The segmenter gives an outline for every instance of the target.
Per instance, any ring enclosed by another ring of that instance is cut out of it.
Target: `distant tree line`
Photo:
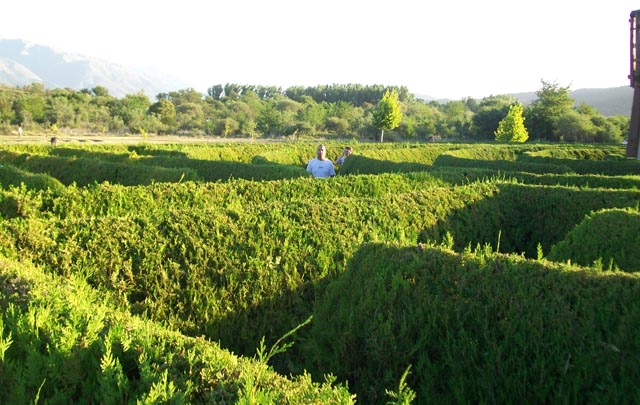
[[[355,84],[281,88],[270,86],[228,84],[213,85],[204,95],[192,88],[157,94],[155,102],[142,92],[118,98],[111,96],[106,88],[99,86],[78,91],[69,89],[45,89],[42,84],[32,84],[21,87],[0,86],[0,134],[15,134],[20,124],[26,134],[47,133],[88,134],[171,134],[193,136],[280,138],[295,139],[317,137],[377,140],[380,131],[374,126],[374,114],[377,104],[388,90],[397,93],[403,119],[395,129],[385,132],[385,141],[425,141],[439,139],[474,141],[493,141],[499,124],[517,102],[512,96],[500,95],[479,99],[467,98],[455,101],[442,102],[417,99],[406,87]],[[588,105],[575,106],[568,87],[544,81],[535,101],[523,109],[524,124],[531,140],[611,143],[624,141],[628,132],[629,118],[624,116],[605,117]]]

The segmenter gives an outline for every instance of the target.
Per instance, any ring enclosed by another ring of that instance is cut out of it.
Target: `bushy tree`
[[[392,129],[403,140],[426,140],[431,137],[460,138],[470,136],[478,140],[493,139],[499,123],[516,100],[507,96],[493,96],[477,101],[471,98],[446,102],[417,100],[403,86],[321,85],[314,87],[290,87],[284,92],[278,87],[231,84],[212,86],[205,95],[191,88],[156,95],[158,102],[152,104],[143,92],[115,98],[102,86],[76,91],[72,89],[45,89],[42,84],[36,83],[22,87],[0,86],[0,135],[16,132],[18,125],[31,132],[47,131],[54,124],[61,129],[77,129],[89,133],[115,132],[119,133],[200,134],[235,136],[275,136],[292,135],[305,137],[329,134],[373,139],[376,130],[380,130],[382,142],[385,129]],[[628,133],[629,117],[604,117],[596,110],[585,105],[574,108],[567,89],[552,83],[543,82],[543,88],[538,93],[539,99],[524,110],[528,134],[535,139],[620,143]]]
[[[202,105],[202,103],[195,103],[187,102],[176,106],[176,119],[175,119],[178,130],[187,131],[199,130],[203,128],[205,120]]]
[[[72,126],[75,118],[75,113],[73,105],[69,100],[69,99],[63,96],[49,98],[46,106],[45,107],[45,119],[51,124],[56,124],[59,128]]]
[[[323,103],[317,103],[314,99],[309,96],[303,96],[302,99],[303,107],[298,113],[298,122],[304,122],[308,123],[311,127],[317,130],[322,128],[327,112]]]
[[[282,134],[284,127],[284,121],[281,112],[275,108],[275,104],[271,101],[266,104],[263,107],[256,118],[256,129],[266,135],[277,135]]]
[[[127,95],[118,102],[115,115],[119,116],[122,120],[134,133],[138,133],[142,127],[142,122],[151,103],[147,96],[142,91],[136,94],[131,94]]]
[[[523,106],[519,102],[511,106],[506,117],[501,120],[495,133],[495,140],[499,142],[525,142],[529,137],[527,130],[524,124],[523,111]]]
[[[162,98],[155,103],[149,107],[149,113],[155,114],[165,126],[171,127],[175,125],[176,115],[176,109],[174,104],[168,99]]]
[[[474,139],[481,140],[487,140],[494,139],[499,122],[507,115],[510,108],[516,101],[513,96],[504,95],[499,96],[492,96],[482,99],[476,108],[476,111],[472,118],[471,135]]]
[[[533,138],[555,141],[560,140],[562,134],[558,131],[558,123],[561,117],[569,113],[573,107],[574,101],[569,94],[570,92],[569,87],[563,87],[556,83],[547,82],[542,80],[542,89],[536,92],[537,98],[527,109],[526,114],[527,124]]]
[[[450,101],[443,106],[443,112],[444,112],[447,125],[442,127],[442,135],[448,138],[463,138],[469,134],[472,120],[472,113],[465,101],[461,100],[457,101]]]
[[[586,142],[594,140],[596,128],[591,120],[589,115],[580,113],[574,110],[571,110],[558,119],[557,126],[560,140],[568,142]]]
[[[394,91],[387,91],[378,104],[372,115],[374,127],[381,130],[380,142],[383,142],[385,129],[390,130],[398,127],[402,118],[402,114],[398,99],[398,93]]]
[[[619,120],[619,117],[605,117],[596,109],[584,103],[582,103],[570,114],[561,119],[559,123],[561,136],[567,141],[606,143],[621,143],[624,138],[624,134],[628,133],[628,126],[624,125],[629,122],[628,118],[626,120]]]

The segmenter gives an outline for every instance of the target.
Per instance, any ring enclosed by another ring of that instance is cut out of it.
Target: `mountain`
[[[630,116],[634,90],[631,86],[622,86],[620,87],[597,89],[579,89],[571,92],[570,94],[577,104],[584,103],[597,109],[602,115],[607,116],[617,115]]]
[[[34,82],[41,83],[47,88],[69,88],[77,90],[102,86],[108,89],[110,94],[116,97],[138,93],[141,89],[150,99],[161,93],[188,88],[189,86],[164,74],[145,72],[132,68],[95,58],[59,51],[47,46],[30,43],[20,39],[0,39],[0,83],[15,86],[23,86]],[[584,103],[593,107],[606,116],[619,115],[630,116],[633,93],[633,88],[626,86],[595,89],[579,89],[570,92],[570,96],[575,100],[577,105]],[[526,106],[536,99],[536,92],[530,92],[509,94]],[[424,95],[416,95],[417,98],[429,101],[435,100],[443,103],[449,101]]]
[[[575,105],[586,104],[596,109],[604,116],[612,116],[617,115],[630,116],[634,89],[629,86],[619,86],[621,87],[603,88],[587,88],[570,91],[569,95],[575,101]],[[537,95],[535,91],[530,92],[510,93],[506,95],[511,96],[524,105],[528,105],[537,99]],[[445,99],[437,99],[433,97],[416,95],[417,98],[427,101],[435,100],[441,102],[446,102],[451,100]]]
[[[127,94],[135,94],[142,90],[148,97],[153,98],[159,93],[178,90],[186,87],[184,84],[162,75],[152,74],[95,58],[59,51],[47,46],[34,44],[18,39],[0,39],[0,83],[16,86],[23,86],[27,84],[36,82],[41,83],[47,88],[67,88],[78,90],[100,86],[107,88],[110,94],[116,97],[122,97]]]

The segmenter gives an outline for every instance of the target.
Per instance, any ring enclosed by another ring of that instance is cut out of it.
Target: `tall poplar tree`
[[[497,129],[495,132],[495,140],[499,142],[525,142],[529,137],[527,129],[524,125],[523,110],[522,104],[516,103],[511,106],[507,115],[500,121]]]
[[[391,130],[399,126],[402,117],[402,113],[400,109],[398,98],[398,93],[395,91],[386,91],[382,99],[378,102],[377,106],[372,113],[373,122],[373,126],[381,130],[380,142],[383,142],[384,134],[385,129]]]

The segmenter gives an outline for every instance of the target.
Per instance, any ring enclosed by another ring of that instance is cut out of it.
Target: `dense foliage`
[[[575,230],[593,213],[621,210],[635,216],[640,202],[640,161],[625,158],[623,145],[475,144],[451,143],[402,144],[350,143],[356,151],[331,179],[312,179],[304,169],[316,146],[310,143],[253,143],[240,144],[5,146],[0,149],[0,254],[9,265],[1,273],[9,281],[2,294],[7,306],[21,302],[14,292],[22,277],[14,268],[32,268],[29,274],[45,273],[60,282],[47,299],[25,300],[23,306],[4,313],[2,335],[5,356],[0,366],[24,374],[8,398],[101,400],[103,395],[143,402],[162,393],[190,403],[253,401],[334,403],[351,401],[344,385],[311,383],[334,373],[363,404],[412,399],[418,403],[522,400],[540,402],[632,402],[638,395],[633,382],[640,380],[638,338],[636,252],[612,248],[579,268],[567,264],[574,256],[555,255],[555,248],[595,233]],[[240,356],[256,357],[256,368],[242,371],[225,359],[217,372],[197,362],[194,341],[201,350],[219,351],[212,341]],[[128,346],[133,322],[166,326],[166,335],[136,338],[136,346]],[[64,298],[65,279],[70,289],[95,289],[105,304],[86,294]],[[37,374],[23,370],[30,358],[52,365]],[[344,143],[326,142],[330,160],[338,156]],[[38,316],[47,326],[26,322],[44,306],[52,316]],[[82,365],[62,377],[51,377],[70,362]],[[271,377],[283,385],[269,386],[271,367],[290,378]],[[154,363],[148,363],[146,344],[154,345]],[[17,340],[16,325],[30,325]],[[281,352],[283,335],[294,345]],[[70,360],[55,353],[78,353]],[[51,319],[72,319],[55,326]]]
[[[384,130],[391,130],[396,128],[401,123],[402,115],[398,100],[398,95],[395,91],[390,93],[388,90],[378,103],[377,107],[373,110],[372,115],[373,123],[374,127],[381,130],[380,142],[383,142],[384,136]]]
[[[509,403],[516,401],[527,403],[617,403],[633,401],[640,395],[637,380],[640,376],[640,343],[636,329],[640,324],[640,277],[621,273],[605,273],[495,254],[487,248],[459,253],[436,247],[373,244],[363,246],[353,258],[347,270],[328,286],[326,295],[318,301],[314,314],[312,350],[321,369],[331,369],[340,377],[351,381],[350,385],[366,403],[380,403],[385,399],[382,387],[394,385],[408,365],[412,365],[409,385],[415,388],[420,403]]]
[[[510,108],[506,117],[501,120],[496,131],[495,130],[496,141],[501,142],[525,142],[528,138],[528,133],[524,124],[523,113],[523,106],[520,104],[513,104]]]
[[[0,86],[0,134],[17,134],[20,125],[24,135],[47,133],[54,136],[80,134],[170,134],[232,138],[270,138],[303,139],[322,137],[341,139],[379,140],[380,128],[385,128],[387,141],[458,140],[490,141],[494,139],[499,123],[507,116],[510,107],[517,103],[511,96],[493,96],[478,100],[470,98],[456,101],[426,101],[418,99],[404,87],[375,85],[367,86],[355,84],[286,88],[230,84],[212,86],[205,95],[190,88],[156,95],[154,100],[144,93],[131,94],[119,99],[111,96],[103,86],[77,91],[69,89],[45,89],[40,83],[17,88]],[[612,143],[620,143],[628,132],[629,118],[621,116],[605,117],[589,106],[574,106],[568,88],[544,81],[538,99],[524,109],[524,124],[531,140]],[[376,114],[380,111],[379,104],[388,92],[396,95],[393,126],[387,126]]]
[[[116,308],[117,304],[109,293],[95,291],[78,274],[62,278],[49,276],[27,263],[20,263],[0,258],[0,304],[3,314],[0,320],[0,382],[4,388],[0,393],[0,402],[9,404],[48,403],[156,404],[160,403],[177,404],[196,403],[227,404],[286,403],[292,404],[329,403],[349,404],[353,402],[353,397],[344,386],[334,386],[332,377],[320,384],[312,382],[308,373],[288,379],[276,374],[267,364],[270,353],[259,352],[254,359],[241,359],[216,344],[203,338],[190,338],[157,323],[142,320]]]
[[[550,260],[569,261],[586,266],[598,265],[607,268],[621,268],[630,271],[640,271],[640,257],[633,252],[633,247],[640,243],[640,236],[637,231],[640,225],[640,213],[635,209],[622,209],[618,208],[595,211],[588,215],[572,229],[562,241],[554,246],[549,255]]]

